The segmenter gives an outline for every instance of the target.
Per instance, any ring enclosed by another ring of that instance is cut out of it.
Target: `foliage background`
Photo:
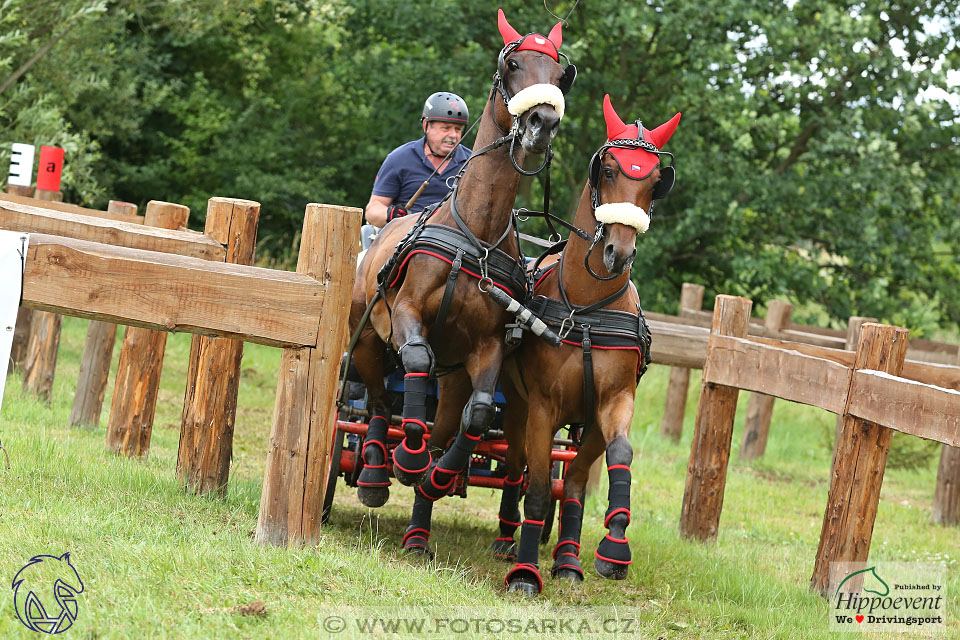
[[[501,5],[518,31],[545,30],[572,9],[562,46],[580,70],[555,147],[552,193],[556,213],[568,212],[582,188],[588,158],[604,139],[600,102],[608,92],[622,117],[656,125],[681,110],[683,119],[668,148],[677,154],[678,186],[657,208],[652,228],[642,240],[634,275],[648,309],[674,310],[682,281],[705,283],[709,293],[745,294],[761,306],[774,296],[798,302],[797,319],[845,321],[848,315],[871,315],[910,328],[914,337],[952,328],[960,321],[960,274],[958,197],[960,109],[957,93],[959,7],[955,2],[703,0],[699,3],[559,1],[508,0],[464,3],[451,0],[0,0],[0,166],[6,165],[10,141],[65,147],[64,200],[102,208],[109,197],[143,204],[152,198],[188,204],[200,229],[207,198],[216,195],[255,199],[263,204],[259,253],[282,261],[294,253],[304,207],[310,200],[364,206],[381,160],[393,147],[415,137],[422,99],[434,90],[451,90],[464,96],[477,116],[486,98],[500,41],[494,14]],[[520,204],[538,207],[543,193],[537,183],[524,185]]]

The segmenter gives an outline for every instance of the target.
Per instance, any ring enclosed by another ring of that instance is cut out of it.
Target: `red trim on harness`
[[[631,516],[630,510],[627,508],[617,508],[612,512],[608,515],[605,518],[603,525],[606,528],[608,528],[610,519],[619,513],[626,513],[628,517],[628,524],[629,524]]]
[[[542,276],[538,279],[534,285],[534,293],[535,293],[540,284],[552,271],[558,263],[554,263],[554,264],[546,268]]]
[[[591,348],[593,349],[608,350],[632,350],[636,351],[638,356],[637,375],[639,375],[641,370],[642,356],[642,350],[638,347],[618,347],[600,346],[593,344]],[[578,347],[582,347],[583,344],[563,339],[561,342],[568,345]]]
[[[413,250],[408,254],[399,268],[396,277],[387,287],[393,288],[402,276],[405,267],[408,260],[415,254],[425,254],[439,259],[452,266],[453,261],[439,254],[424,250]],[[461,272],[465,273],[479,280],[481,279],[481,276],[465,268],[461,267]],[[492,281],[494,285],[501,289],[512,296],[513,295],[509,288],[495,281]]]
[[[405,373],[404,378],[413,377],[428,377],[430,373],[420,373],[414,372],[412,373]]]

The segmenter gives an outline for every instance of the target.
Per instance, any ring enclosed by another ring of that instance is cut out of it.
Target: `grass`
[[[680,541],[677,531],[699,383],[693,375],[682,442],[674,445],[658,435],[669,371],[654,365],[640,385],[632,435],[634,449],[631,539],[634,561],[627,581],[610,583],[597,576],[588,560],[603,534],[606,488],[587,500],[582,552],[587,578],[581,586],[560,585],[547,578],[544,594],[533,603],[502,593],[506,566],[489,558],[486,550],[495,535],[497,491],[473,488],[467,500],[449,499],[436,505],[432,539],[438,559],[430,563],[404,557],[397,551],[412,501],[409,490],[395,484],[390,502],[381,510],[366,510],[340,481],[332,517],[317,548],[281,549],[257,546],[253,541],[280,351],[249,344],[245,347],[230,487],[224,499],[185,494],[174,475],[190,335],[169,336],[150,454],[144,462],[118,457],[104,450],[104,425],[92,432],[67,426],[87,323],[69,318],[65,320],[53,398],[49,407],[22,393],[19,374],[8,377],[0,419],[0,439],[10,452],[12,470],[0,469],[0,578],[10,580],[32,555],[69,553],[85,585],[76,622],[63,636],[83,638],[277,638],[357,637],[323,631],[323,620],[347,606],[355,614],[387,616],[437,608],[491,617],[509,612],[533,618],[587,618],[618,609],[636,621],[622,637],[663,638],[829,638],[827,603],[807,591],[827,496],[830,453],[824,442],[833,429],[834,417],[817,409],[777,402],[767,454],[759,461],[742,465],[736,458],[746,404],[741,399],[719,533],[715,545]],[[930,526],[928,519],[936,473],[935,461],[914,471],[887,470],[872,546],[871,560],[945,562],[947,567],[947,637],[960,637],[960,623],[953,617],[960,588],[958,529]],[[0,589],[0,638],[35,637],[15,618],[12,589]],[[529,633],[495,633],[497,637],[584,637],[582,633]],[[541,549],[541,565],[548,568],[551,545]],[[106,422],[111,400],[110,384],[101,423]],[[382,631],[364,637],[406,637]]]

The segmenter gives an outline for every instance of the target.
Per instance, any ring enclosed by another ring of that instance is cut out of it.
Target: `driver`
[[[460,171],[471,154],[471,149],[459,144],[469,117],[467,105],[461,97],[449,92],[437,92],[428,97],[423,107],[421,126],[424,136],[395,148],[385,159],[376,177],[370,199],[365,208],[366,222],[380,228],[392,220],[409,214],[404,206],[433,172],[438,169],[416,201],[417,211],[442,200],[449,190],[445,180]]]

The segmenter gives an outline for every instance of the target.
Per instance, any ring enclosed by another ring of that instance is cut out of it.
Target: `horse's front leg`
[[[420,484],[426,476],[432,459],[424,438],[426,430],[426,395],[435,360],[433,352],[426,338],[420,309],[407,298],[402,299],[398,296],[392,319],[394,339],[401,357],[405,372],[404,381],[404,401],[402,425],[405,435],[403,441],[393,452],[394,474],[398,481],[407,486]]]
[[[630,496],[631,474],[630,467],[633,457],[633,450],[629,442],[629,431],[633,416],[634,396],[632,389],[627,389],[608,402],[601,402],[598,417],[606,442],[606,459],[609,479],[608,508],[605,515],[604,524],[610,531],[601,541],[595,553],[594,567],[602,577],[620,580],[626,577],[631,560],[631,553],[625,530],[630,522]]]
[[[430,480],[421,485],[420,491],[429,497],[437,498],[445,494],[459,473],[466,469],[471,455],[492,423],[495,416],[494,394],[497,380],[503,360],[503,342],[499,332],[496,336],[480,340],[468,357],[465,365],[472,384],[473,390],[463,409],[461,420],[461,429],[452,445],[440,459],[430,473]]]
[[[433,428],[429,437],[428,447],[433,455],[439,457],[459,427],[461,412],[471,390],[470,381],[465,371],[460,370],[439,378],[439,400]],[[433,556],[428,545],[431,528],[433,502],[447,493],[449,486],[437,487],[436,477],[435,473],[431,473],[421,486],[415,487],[415,495],[410,522],[402,541],[402,546],[405,551]]]
[[[529,483],[524,500],[524,519],[521,526],[520,540],[517,547],[516,564],[505,577],[505,585],[508,591],[519,591],[529,596],[535,596],[542,592],[543,583],[539,570],[539,544],[546,517],[549,515],[551,498],[551,452],[557,417],[553,403],[542,397],[531,397],[526,428],[526,449],[529,474]]]

